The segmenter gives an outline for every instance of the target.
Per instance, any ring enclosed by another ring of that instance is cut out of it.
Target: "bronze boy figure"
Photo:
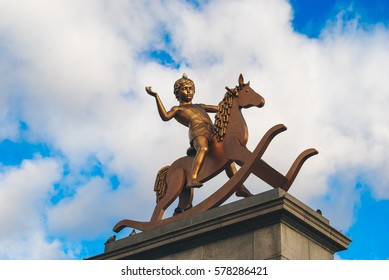
[[[188,155],[195,151],[195,155],[192,167],[191,178],[187,185],[190,188],[197,188],[202,186],[202,183],[198,181],[197,177],[205,156],[208,151],[209,142],[212,140],[213,134],[213,124],[207,112],[218,112],[218,105],[193,104],[192,102],[195,92],[195,86],[193,81],[184,74],[181,78],[174,83],[174,94],[179,102],[179,106],[173,106],[170,111],[167,111],[161,101],[158,94],[152,90],[150,86],[146,88],[147,93],[155,97],[159,113],[163,121],[167,121],[175,118],[180,123],[189,128],[189,139],[191,147],[188,151]]]

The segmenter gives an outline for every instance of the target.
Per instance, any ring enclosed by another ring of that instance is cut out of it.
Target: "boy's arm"
[[[147,93],[155,97],[158,110],[160,116],[163,121],[167,121],[171,119],[175,116],[177,109],[178,108],[174,107],[169,111],[167,112],[158,94],[152,90],[150,86],[149,86],[145,88]]]
[[[202,104],[203,108],[207,111],[205,112],[214,112],[212,113],[218,112],[218,106],[214,105],[208,105]]]

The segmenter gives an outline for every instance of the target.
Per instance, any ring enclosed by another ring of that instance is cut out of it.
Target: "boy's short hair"
[[[194,82],[190,79],[189,79],[185,73],[183,73],[182,78],[178,79],[174,84],[174,93],[177,99],[179,99],[178,94],[178,93],[181,88],[181,87],[185,86],[189,84],[193,86],[194,90],[195,88]]]

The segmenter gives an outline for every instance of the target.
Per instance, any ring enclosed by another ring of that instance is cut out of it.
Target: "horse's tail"
[[[157,203],[165,196],[167,189],[167,185],[166,176],[170,166],[165,166],[159,170],[157,174],[156,179],[154,186],[154,190],[156,193],[156,203]]]

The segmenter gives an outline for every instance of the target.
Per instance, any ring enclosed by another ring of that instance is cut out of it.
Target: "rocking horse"
[[[219,104],[214,124],[215,132],[198,175],[199,182],[204,183],[224,171],[229,171],[234,162],[241,167],[233,174],[229,174],[230,179],[214,193],[197,205],[191,206],[195,189],[185,187],[190,179],[191,170],[193,162],[193,156],[185,156],[178,159],[169,166],[163,168],[158,172],[154,189],[157,193],[157,203],[151,218],[149,222],[143,222],[125,219],[116,224],[113,229],[116,233],[127,227],[144,231],[195,214],[200,213],[221,205],[235,192],[241,187],[250,174],[254,174],[274,188],[279,188],[288,191],[305,161],[310,157],[318,153],[316,149],[308,149],[302,152],[296,159],[285,176],[266,163],[262,158],[264,153],[274,137],[287,129],[283,124],[275,125],[267,131],[252,152],[246,146],[248,139],[248,129],[241,111],[242,108],[261,107],[265,104],[264,98],[250,87],[250,82],[245,83],[241,73],[238,82],[238,86],[232,89],[226,87],[227,91],[223,99]],[[178,198],[179,200],[177,209],[174,216],[163,219],[164,211]]]

